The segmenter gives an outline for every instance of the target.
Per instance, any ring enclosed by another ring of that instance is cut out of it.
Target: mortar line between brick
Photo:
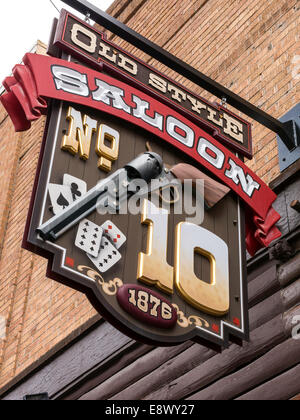
[[[6,114],[6,116],[1,120],[0,125],[1,126],[8,118],[8,114]]]
[[[32,144],[24,153],[20,155],[19,160],[20,162],[29,152],[33,151],[32,150],[35,146],[35,144]]]
[[[172,35],[162,46],[163,49],[167,44],[169,42],[187,25],[190,21],[190,20],[194,18],[195,16],[210,0],[204,0],[204,2],[199,6],[197,10],[195,10],[189,18],[175,31]]]
[[[132,1],[133,0],[129,0],[125,1],[125,2],[118,11],[114,17],[117,19],[129,5]]]
[[[216,80],[217,80],[218,76],[223,70],[222,69],[222,65],[224,68],[224,61],[220,67],[211,74],[210,78],[211,77]],[[241,51],[241,53],[239,57],[243,54],[245,54],[251,47],[247,47],[245,51],[240,45],[231,55],[232,57],[236,52],[237,51]],[[278,19],[267,29],[266,28],[266,32],[272,29],[278,22],[278,20],[282,17],[278,15]],[[292,6],[287,10],[286,9],[286,14],[287,14],[294,8],[297,3],[298,2],[294,2]],[[171,38],[162,45],[164,46],[173,38],[175,34],[170,37]],[[150,63],[153,59],[151,57],[146,63]],[[189,20],[188,20],[181,26],[183,27],[187,24]],[[206,60],[201,64],[203,65],[208,61]],[[255,33],[259,33],[259,30],[256,29]],[[236,66],[232,69],[234,70],[237,68]],[[207,0],[205,4],[209,1],[210,0]],[[199,11],[201,8],[200,6]],[[282,9],[281,7],[280,10]]]
[[[211,0],[206,0],[191,16],[187,19],[175,33],[164,43],[162,47],[165,47],[175,36],[176,35],[181,31],[198,12]],[[149,63],[153,59],[151,58],[146,62]],[[240,13],[237,10],[236,14]],[[255,14],[255,12],[252,13]]]
[[[138,4],[130,14],[126,17],[122,23],[127,24],[144,5],[148,0],[142,0],[140,4]],[[108,38],[109,40],[113,42],[114,39],[118,37],[116,35],[112,33]],[[124,7],[122,10],[122,11],[115,16],[116,20],[122,14],[125,9]],[[130,4],[132,0],[130,0],[128,4],[128,5]]]
[[[148,1],[146,0],[142,0],[140,4],[126,17],[128,18],[125,18],[124,23],[127,24],[131,19],[139,10],[140,8],[144,6],[144,4]]]
[[[239,56],[240,57],[252,48],[253,44],[257,41],[254,41],[250,46],[245,49],[241,45],[232,53],[230,57],[234,56],[237,50],[241,52]],[[224,70],[222,70],[222,66],[224,66],[224,61],[221,66],[220,65],[216,71],[210,76],[217,80],[217,76]],[[272,29],[278,22],[282,17],[283,16],[278,16],[278,17],[274,23],[266,29],[265,33],[266,33]],[[297,3],[296,1],[286,12],[285,15],[289,13],[294,8]],[[237,69],[237,65],[231,69],[231,71],[235,71]],[[255,32],[256,33],[260,33],[260,32],[257,28]],[[229,65],[226,70],[231,67]],[[262,35],[259,35],[260,39]],[[263,26],[262,24],[260,28]],[[257,45],[260,46],[261,44]],[[227,62],[229,59],[228,57]],[[205,63],[204,61],[203,66]],[[244,44],[245,46],[245,41]]]
[[[28,277],[28,281],[26,283],[26,290],[24,300],[22,315],[21,319],[20,328],[16,341],[17,341],[16,350],[16,355],[13,370],[13,377],[17,376],[16,375],[18,359],[19,359],[21,344],[23,331],[24,329],[24,325],[25,317],[27,309],[29,297],[29,291],[32,278],[33,270],[35,261],[35,257],[33,253],[31,256],[31,260],[30,273]]]
[[[9,205],[7,213],[2,244],[0,242],[0,262],[2,257],[2,253],[5,235],[10,217],[13,196],[17,182],[19,170],[22,161],[21,158],[21,147],[23,139],[22,132],[18,139],[18,143],[16,148],[15,161],[15,168],[13,171],[10,184],[13,184],[10,186],[11,192],[9,198]],[[7,321],[6,328],[8,333],[12,318],[18,280],[20,271],[22,258],[24,252],[21,247],[19,257],[17,270],[15,278],[11,281],[12,287],[12,294]],[[7,341],[5,339],[1,349],[0,358],[0,378],[3,367],[3,364],[5,360],[6,348]],[[43,137],[43,133],[45,128],[45,120],[43,120],[37,137],[40,139]],[[12,378],[14,375],[16,364],[16,359],[14,363]],[[35,173],[32,174],[35,176]],[[33,179],[31,182],[33,183]]]
[[[2,255],[5,238],[9,219],[12,205],[12,200],[15,190],[19,168],[20,161],[19,160],[19,156],[21,147],[22,139],[22,133],[18,134],[17,143],[15,154],[13,167],[11,175],[9,182],[9,187],[6,201],[7,205],[4,212],[3,216],[3,220],[0,226],[0,262],[2,259]]]
[[[5,213],[2,224],[0,227],[0,233],[4,233],[0,236],[2,236],[2,240],[0,242],[0,261],[2,261],[2,254],[9,220],[11,212],[12,202],[13,197],[15,190],[19,169],[20,163],[19,156],[23,137],[23,133],[18,134],[16,149],[13,168],[10,179],[9,184],[9,188],[7,196],[7,204],[6,215]],[[9,328],[12,316],[12,310],[16,291],[17,283],[17,279],[13,279],[11,283],[13,288],[9,311],[8,316],[6,320],[6,332],[8,333]],[[2,370],[6,348],[7,339],[3,341],[2,350],[0,354],[0,377]],[[19,272],[22,254],[22,250],[20,249],[19,259],[18,263],[17,276]]]
[[[192,14],[172,35],[168,40],[163,43],[161,47],[164,48],[164,46],[174,38],[188,23],[210,0],[204,0],[204,1]],[[148,0],[144,0],[124,21],[123,23],[127,24],[134,16],[137,12]],[[113,41],[117,36],[113,34],[108,40]],[[146,62],[148,63],[153,59],[151,58]]]
[[[26,291],[24,299],[24,304],[22,314],[21,323],[21,327],[18,333],[18,335],[16,339],[17,343],[16,350],[16,355],[13,370],[13,376],[16,376],[17,366],[18,361],[20,353],[21,344],[22,336],[24,328],[25,315],[26,315],[27,308],[29,296],[29,291],[31,283],[33,271],[34,264],[36,259],[34,254],[31,254],[31,261],[30,274],[28,278],[28,280],[26,284]],[[42,139],[45,128],[45,119],[41,124],[40,132],[39,133],[39,137]],[[21,162],[22,158],[26,155],[29,150],[30,152],[33,148],[34,144],[29,148],[26,153],[20,156],[19,158],[19,162]],[[35,183],[34,182],[35,173],[32,174],[31,184]],[[36,163],[37,165],[37,160]]]
[[[15,278],[11,281],[12,287],[12,293],[9,311],[7,319],[6,327],[7,333],[8,333],[10,326],[13,313],[13,311],[15,299],[16,294],[18,277],[19,275],[23,251],[21,248],[20,250],[17,270]],[[7,340],[5,340],[2,352],[2,355],[0,355],[0,378],[1,376],[2,369],[3,367],[3,363],[5,359],[6,346]],[[13,375],[10,376],[13,377]]]

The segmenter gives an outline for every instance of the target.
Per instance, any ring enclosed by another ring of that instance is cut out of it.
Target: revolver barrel
[[[117,171],[109,177],[102,181],[93,188],[79,200],[70,205],[63,213],[55,216],[38,228],[37,232],[43,240],[55,241],[64,233],[91,213],[96,210],[97,206],[98,200],[106,195],[109,198],[110,193],[109,188],[111,185],[115,185],[114,194],[118,196],[118,202],[113,203],[113,210],[118,210],[118,205],[123,198],[128,196],[128,186],[133,179],[140,178],[144,180],[148,183],[159,176],[163,170],[163,163],[161,157],[155,153],[151,152],[147,152],[139,156],[125,166],[124,168]]]

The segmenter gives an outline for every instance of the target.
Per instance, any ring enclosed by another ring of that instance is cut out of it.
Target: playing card
[[[103,231],[101,227],[92,222],[85,218],[79,225],[76,238],[75,245],[79,248],[95,258],[99,256],[100,247]]]
[[[103,273],[107,272],[110,269],[118,262],[120,261],[122,257],[121,255],[105,236],[103,236],[101,241],[100,252],[99,256],[96,258],[94,258],[87,254],[89,258],[100,272]]]
[[[57,215],[63,212],[69,205],[73,203],[73,200],[71,190],[68,186],[62,185],[53,184],[49,184],[49,185],[48,189],[52,207],[53,211],[54,214]]]
[[[101,227],[103,230],[103,234],[107,236],[110,240],[116,249],[119,249],[126,241],[126,236],[119,230],[115,224],[108,220]]]
[[[72,176],[68,174],[65,174],[63,178],[63,184],[71,189],[71,192],[73,201],[79,200],[81,198],[87,193],[87,186],[86,182],[78,178]]]

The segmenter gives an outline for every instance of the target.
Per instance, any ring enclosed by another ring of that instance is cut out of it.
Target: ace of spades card
[[[68,186],[63,185],[49,184],[49,187],[48,187],[52,210],[55,215],[61,214],[69,205],[73,203],[73,200],[71,190]]]
[[[64,174],[63,179],[63,184],[61,185],[51,183],[48,187],[52,210],[55,216],[56,215],[60,214],[75,201],[81,198],[86,194],[87,190],[87,183],[75,177],[68,174]]]

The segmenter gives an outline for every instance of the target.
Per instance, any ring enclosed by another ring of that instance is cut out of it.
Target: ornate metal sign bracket
[[[300,125],[299,120],[280,121],[265,112],[239,96],[220,84],[198,71],[168,52],[139,34],[125,25],[85,0],[61,0],[65,3],[84,15],[89,14],[91,19],[113,33],[141,50],[193,82],[222,100],[226,99],[227,104],[231,105],[277,134],[290,154],[300,145]]]

